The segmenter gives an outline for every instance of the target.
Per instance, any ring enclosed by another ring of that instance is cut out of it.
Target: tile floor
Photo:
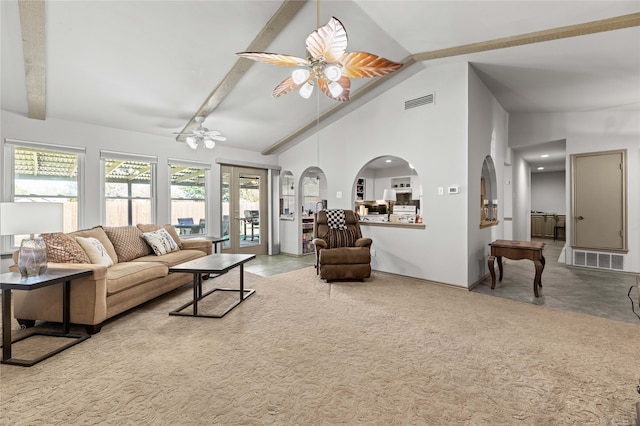
[[[533,262],[526,260],[515,260],[503,259],[504,273],[503,282],[497,282],[495,290],[490,290],[491,281],[490,277],[475,287],[472,291],[548,307],[553,309],[583,313],[640,325],[640,319],[632,310],[632,301],[628,296],[630,288],[636,314],[640,315],[638,304],[638,289],[632,287],[636,285],[636,275],[588,268],[581,268],[568,266],[557,261],[564,246],[564,241],[556,241],[543,239],[538,241],[545,242],[544,254],[546,261],[545,269],[542,276],[543,287],[539,298],[534,298],[532,285],[535,272]],[[296,256],[286,255],[260,256],[245,265],[245,271],[264,276],[269,276],[313,266],[315,261],[315,255]]]

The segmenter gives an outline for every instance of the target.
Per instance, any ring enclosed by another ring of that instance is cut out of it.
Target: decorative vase
[[[34,238],[22,240],[19,252],[18,261],[18,268],[22,276],[37,276],[46,273],[47,267],[46,245],[42,237],[36,237]]]

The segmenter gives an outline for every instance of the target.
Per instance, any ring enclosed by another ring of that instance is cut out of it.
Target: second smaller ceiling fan
[[[196,116],[195,120],[198,124],[197,129],[192,129],[186,132],[181,132],[173,133],[179,137],[185,135],[185,140],[188,146],[193,149],[196,150],[201,142],[206,148],[211,149],[215,148],[215,141],[225,141],[226,137],[222,136],[219,131],[211,130],[204,127],[203,123],[206,117],[202,116]]]

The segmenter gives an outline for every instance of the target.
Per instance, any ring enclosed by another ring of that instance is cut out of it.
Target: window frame
[[[211,218],[209,204],[210,190],[209,186],[211,171],[211,165],[208,163],[186,160],[169,158],[167,162],[168,177],[168,217],[171,222],[173,222],[173,200],[183,200],[183,198],[174,198],[172,195],[172,176],[171,167],[174,166],[186,167],[200,169],[204,169],[204,196],[203,200],[204,204],[205,235],[211,234],[211,228],[212,224],[210,218]],[[198,200],[200,199],[188,198],[185,200]]]
[[[50,152],[55,152],[67,154],[72,154],[77,156],[76,170],[76,189],[77,209],[75,221],[79,230],[84,225],[85,209],[85,170],[86,152],[85,148],[38,142],[4,138],[2,149],[4,156],[3,162],[4,198],[4,202],[14,202],[16,198],[15,183],[16,179],[15,172],[15,148],[26,148]],[[0,247],[3,253],[14,251],[17,247],[13,240],[13,236],[2,236]],[[29,194],[29,197],[35,198],[52,199],[64,199],[75,198],[72,196]],[[18,196],[18,198],[26,198],[26,196]]]
[[[147,198],[130,196],[124,197],[108,197],[106,194],[106,187],[107,181],[105,172],[107,160],[114,160],[136,162],[145,163],[149,163],[149,171],[150,175],[149,184],[150,186],[149,191],[150,213],[149,223],[155,223],[157,216],[157,187],[156,183],[157,179],[157,166],[158,160],[156,156],[152,156],[112,151],[104,150],[100,150],[100,163],[101,169],[100,176],[101,206],[101,217],[100,223],[107,227],[107,200],[114,199],[126,199],[130,201],[145,199]],[[135,223],[129,223],[128,226],[135,226]]]

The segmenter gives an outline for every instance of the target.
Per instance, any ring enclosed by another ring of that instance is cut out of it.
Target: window
[[[16,202],[49,202],[62,203],[64,207],[64,219],[63,232],[71,232],[78,229],[78,225],[80,213],[80,194],[79,185],[82,175],[84,163],[84,149],[26,142],[13,142],[8,140],[5,146],[5,178],[11,183],[10,194],[10,200]],[[9,247],[17,247],[22,239],[28,236],[16,235],[9,242]]]
[[[282,174],[281,181],[280,208],[280,213],[281,217],[292,218],[296,210],[295,205],[295,195],[294,178],[292,172],[287,171]]]
[[[174,224],[181,234],[207,234],[206,205],[207,194],[206,185],[209,167],[208,165],[191,163],[180,160],[169,160],[170,176],[170,196],[171,200],[170,211],[171,224]]]
[[[123,226],[155,222],[155,171],[157,161],[155,157],[141,156],[101,151],[101,157],[104,173],[104,225],[109,226]]]

